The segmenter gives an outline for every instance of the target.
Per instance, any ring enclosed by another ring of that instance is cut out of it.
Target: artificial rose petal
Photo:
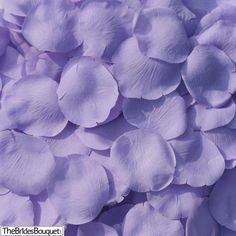
[[[177,165],[175,174],[174,183],[181,184],[187,184],[193,187],[200,187],[206,185],[211,185],[215,183],[222,175],[225,168],[225,164],[224,159],[220,152],[214,143],[209,140],[199,132],[195,132],[187,131],[186,133],[177,139],[173,140],[170,142],[175,152]]]
[[[170,219],[176,219],[187,218],[196,208],[201,202],[205,194],[204,189],[205,188],[194,188],[187,185],[173,185],[173,184],[158,192],[151,192],[147,193],[147,199],[150,205],[154,207],[159,213],[166,217]]]
[[[90,128],[95,126],[99,123],[104,122],[108,117],[111,110],[115,105],[118,98],[118,90],[116,82],[108,70],[98,61],[88,57],[83,57],[82,59],[70,61],[64,70],[62,76],[57,92],[61,110],[70,121],[81,126]]]
[[[181,78],[179,68],[179,66],[174,64],[170,64],[159,60],[151,59],[141,53],[135,38],[130,38],[123,42],[120,47],[113,56],[112,60],[114,64],[112,71],[113,71],[114,76],[118,82],[121,93],[124,97],[133,98],[143,98],[147,99],[152,100],[159,98],[164,95],[168,94],[175,90],[178,86],[180,82]]]
[[[0,185],[0,195],[4,195],[10,192],[11,191],[2,185]]]
[[[236,44],[235,40],[236,36],[236,26],[235,24],[231,24],[227,21],[220,20],[216,22],[211,26],[204,31],[199,33],[195,38],[198,44],[207,44],[212,45],[220,49],[226,53],[235,63],[236,61]],[[236,11],[235,9],[235,13],[236,15]]]
[[[76,5],[69,1],[59,0],[40,0],[38,4],[30,10],[25,19],[24,24],[22,30],[23,35],[27,41],[38,49],[43,51],[60,52],[67,52],[79,46],[82,42],[81,31],[80,33],[78,25],[79,21],[78,19],[79,17],[79,9]]]
[[[171,63],[180,63],[185,61],[190,51],[190,46],[183,24],[174,11],[166,8],[153,8],[141,10],[139,14],[135,20],[134,27],[134,34],[138,40],[139,46],[144,55],[149,57],[159,59]]]
[[[42,138],[49,146],[54,156],[61,157],[65,157],[73,154],[88,155],[90,152],[90,148],[86,147],[82,142],[76,133],[76,126],[70,123],[68,123],[68,125],[63,129],[64,130],[54,137],[42,137]]]
[[[109,205],[116,203],[122,202],[124,200],[124,196],[126,196],[129,192],[129,186],[126,180],[126,178],[121,175],[120,174],[119,169],[117,169],[109,155],[108,157],[98,153],[92,151],[90,155],[91,160],[95,161],[104,167],[105,170],[108,178],[109,184],[109,197],[107,203]]]
[[[108,200],[109,194],[109,188],[108,179],[104,168],[96,162],[89,160],[89,157],[76,155],[73,155],[68,158],[58,159],[57,164],[49,183],[48,188],[49,197],[60,214],[67,223],[76,224],[83,224],[92,221],[99,213]]]
[[[126,28],[126,20],[125,16],[128,9],[124,5],[119,2],[115,0],[111,1],[107,0],[101,1],[90,1],[84,2],[81,6],[81,11],[79,20],[81,29],[83,35],[84,43],[87,47],[85,51],[85,55],[89,56],[110,58],[115,50],[119,45],[128,35]]]
[[[176,162],[173,150],[165,141],[160,135],[156,134],[143,130],[133,130],[135,131],[130,131],[120,136],[113,144],[111,150],[111,158],[116,168],[119,169],[122,175],[126,180],[130,187],[130,189],[139,192],[155,191],[163,189],[171,183],[175,169]]]
[[[222,106],[230,99],[231,95],[230,93],[235,90],[235,84],[236,78],[234,73],[230,73],[234,70],[234,65],[224,52],[211,45],[197,45],[194,49],[189,56],[183,67],[181,72],[186,86],[189,92],[196,101],[206,106],[211,107],[218,107]]]
[[[221,232],[220,230],[221,234],[219,235],[224,236],[236,236],[236,231],[232,231],[224,227],[221,227]]]
[[[0,56],[2,56],[4,54],[8,44],[10,40],[9,37],[9,32],[7,28],[0,26],[0,33],[1,37],[0,44]]]
[[[110,148],[115,140],[121,135],[126,132],[136,129],[135,127],[131,125],[124,119],[123,115],[120,115],[119,117],[112,121],[106,124],[97,126],[98,127],[90,128],[84,128],[80,127],[76,132],[80,138],[82,142],[83,143],[87,146],[94,149],[99,150],[106,150]]]
[[[11,127],[16,128],[28,134],[39,136],[54,136],[61,132],[67,124],[67,120],[62,113],[59,108],[56,92],[58,86],[57,83],[48,77],[42,76],[30,76],[20,80],[15,83],[10,87],[3,92],[2,105],[2,109],[6,114],[8,118],[11,123]]]
[[[187,30],[191,33],[192,33],[195,27],[197,22],[197,18],[196,15],[187,8],[182,1],[183,0],[146,0],[144,4],[145,4],[145,7],[150,8],[169,8],[175,11],[176,13],[183,22],[185,26],[186,30]]]
[[[186,236],[210,236],[215,236],[219,235],[219,226],[212,216],[211,215],[209,211],[209,206],[208,199],[205,199],[198,208],[194,211],[192,213],[187,219],[186,228]]]
[[[59,220],[60,222],[61,217],[58,212],[53,205],[48,197],[48,193],[44,192],[39,195],[31,197],[31,200],[34,205],[34,215],[35,213],[34,221],[34,225],[47,227],[54,226],[56,225]]]
[[[82,235],[80,234],[82,233],[78,232],[77,236],[83,236],[83,235],[90,236],[95,236],[93,235],[100,236],[118,236],[118,234],[115,229],[107,225],[101,223],[95,222],[92,222],[79,226],[79,230],[82,231],[83,234]]]
[[[180,221],[176,220],[171,220],[167,218],[164,217],[155,210],[154,210],[147,202],[143,204],[143,203],[135,205],[127,214],[124,221],[123,228],[123,236],[131,236],[129,235],[142,236],[144,235],[149,236],[153,235],[164,236],[184,236],[184,230],[182,225]]]
[[[0,134],[0,148],[1,152],[0,159],[1,164],[0,167],[0,181],[4,186],[8,188],[12,191],[18,194],[37,194],[41,192],[45,188],[55,164],[54,158],[51,153],[47,144],[38,138],[13,131],[2,131]]]
[[[183,134],[187,128],[186,109],[184,100],[177,93],[173,93],[156,100],[150,101],[142,99],[128,99],[124,100],[123,109],[124,116],[127,121],[131,124],[139,128],[146,129],[146,130],[160,134],[166,139],[170,139],[175,138]],[[169,125],[175,123],[175,125]]]
[[[3,226],[13,226],[11,227],[20,226],[33,226],[34,224],[33,219],[34,221],[34,215],[32,202],[30,200],[28,196],[22,197],[24,196],[19,196],[13,193],[9,192],[10,193],[0,196],[0,205],[1,209],[0,214],[0,225]]]
[[[236,169],[231,169],[233,170],[227,170],[219,181],[217,182],[212,191],[209,199],[209,203],[210,211],[212,215],[220,225],[227,227],[227,228],[235,231],[236,229],[236,207],[234,203],[234,200],[236,196],[236,190],[233,186],[236,180]]]
[[[205,132],[204,135],[214,143],[216,144],[216,145],[219,149],[226,161],[227,160],[235,160],[236,158],[236,151],[235,147],[236,143],[236,130],[228,128],[229,127],[222,127],[209,131]]]
[[[194,123],[193,124],[194,128],[201,129],[199,130],[206,131],[211,130],[220,127],[224,126],[230,123],[235,116],[236,114],[236,107],[234,101],[229,101],[231,102],[224,107],[216,108],[208,108],[200,104],[196,104],[193,106],[189,108],[189,121]]]
[[[21,78],[24,59],[22,55],[15,49],[12,47],[8,46],[6,49],[5,53],[2,56],[0,62],[0,70],[1,74],[16,80]]]

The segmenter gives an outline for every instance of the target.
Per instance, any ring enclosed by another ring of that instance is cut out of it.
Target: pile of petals
[[[0,0],[0,226],[65,226],[67,236],[236,236],[236,0]]]

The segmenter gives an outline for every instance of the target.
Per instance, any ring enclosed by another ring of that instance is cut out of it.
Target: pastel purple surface
[[[0,0],[0,226],[64,226],[66,236],[229,236],[236,235],[235,191],[236,143],[236,0]]]

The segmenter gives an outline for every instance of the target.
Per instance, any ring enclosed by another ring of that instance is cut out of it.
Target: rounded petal
[[[160,59],[167,62],[172,63],[179,63],[185,61],[190,51],[190,45],[183,25],[181,21],[175,13],[175,12],[169,9],[165,8],[152,8],[150,9],[145,9],[141,11],[135,20],[134,27],[134,33],[138,41],[140,48],[144,55],[153,58]]]
[[[51,226],[55,226],[58,221],[59,221],[61,217],[58,212],[53,205],[48,197],[48,193],[44,192],[39,195],[30,197],[32,202],[33,202],[34,206],[34,216],[35,214],[34,221],[34,225],[41,226],[45,226],[49,227]]]
[[[236,236],[236,231],[232,231],[224,227],[221,227],[221,234],[219,235],[224,236]]]
[[[189,56],[181,71],[185,84],[189,92],[196,101],[206,106],[211,107],[219,107],[225,104],[229,100],[231,96],[230,91],[235,88],[231,88],[231,81],[233,78],[233,73],[230,73],[234,70],[234,66],[231,61],[224,53],[224,52],[211,45],[197,45],[194,49]]]
[[[189,120],[190,120],[194,123],[194,127],[199,129],[203,131],[211,130],[220,127],[224,126],[230,123],[235,116],[236,112],[236,108],[235,103],[231,101],[231,102],[224,107],[216,108],[208,108],[202,105],[198,104],[196,104],[189,109]]]
[[[112,145],[112,144],[119,136],[128,131],[134,130],[135,128],[126,121],[122,115],[119,116],[119,117],[112,121],[106,124],[97,126],[98,127],[90,128],[81,128],[81,127],[77,130],[77,134],[85,145],[91,148],[98,150],[104,150],[109,149]]]
[[[23,35],[27,41],[38,49],[43,51],[60,52],[66,52],[76,48],[82,43],[81,32],[79,32],[78,27],[79,20],[78,19],[78,9],[75,4],[70,1],[58,0],[41,0],[37,5],[30,10],[25,19],[24,24],[22,30]]]
[[[11,191],[2,185],[0,185],[0,195],[4,195],[10,192]]]
[[[187,218],[196,208],[202,200],[204,196],[204,189],[202,188],[194,188],[187,185],[171,185],[166,188],[158,192],[153,192],[147,193],[147,199],[150,205],[154,207],[159,213],[166,217],[170,219],[176,219]]]
[[[156,134],[143,130],[133,130],[135,131],[130,131],[120,136],[113,144],[111,150],[111,157],[113,162],[117,169],[119,169],[124,178],[126,178],[127,182],[132,190],[139,192],[155,191],[160,190],[169,185],[173,179],[173,175],[175,170],[175,157],[172,149],[171,148],[160,135]]]
[[[236,158],[236,152],[235,148],[236,142],[236,130],[225,127],[221,127],[210,131],[208,131],[203,134],[214,143],[216,144],[216,145],[219,149],[226,161],[227,160],[235,160]]]
[[[119,86],[121,92],[124,97],[133,98],[143,98],[151,100],[159,98],[164,95],[168,94],[175,90],[178,86],[180,82],[181,78],[179,68],[179,66],[174,64],[170,64],[159,60],[151,59],[141,53],[135,38],[130,38],[123,42],[120,47],[113,56],[112,60],[114,64],[113,68],[113,72],[114,76],[118,82]]]
[[[184,230],[182,225],[180,221],[169,220],[169,219],[164,217],[155,210],[154,210],[147,202],[143,204],[143,203],[135,205],[127,214],[124,221],[123,230],[123,236],[131,236],[129,235],[141,236],[145,235],[149,236],[153,235],[164,236],[184,236]]]
[[[56,91],[58,86],[57,83],[48,77],[41,76],[39,77],[27,77],[18,81],[6,90],[3,96],[2,101],[2,108],[11,122],[13,127],[25,132],[25,133],[37,136],[54,136],[63,130],[67,123],[66,119],[60,110],[57,99]]]
[[[127,121],[131,124],[139,128],[145,129],[153,132],[161,134],[165,139],[170,139],[175,138],[183,134],[187,127],[186,110],[185,103],[184,99],[177,94],[173,93],[156,100],[151,101],[140,99],[128,99],[124,100],[123,109],[124,116]]]
[[[216,220],[219,223],[223,226],[235,231],[236,229],[236,221],[235,223],[236,215],[236,207],[234,203],[234,199],[236,198],[236,190],[233,186],[236,180],[236,170],[234,167],[234,169],[226,171],[221,179],[217,182],[212,191],[209,199],[209,203],[210,211],[213,216]]]
[[[33,219],[34,221],[34,215],[32,202],[30,200],[28,196],[22,197],[24,196],[19,196],[13,193],[9,192],[10,193],[0,196],[0,205],[1,209],[0,214],[0,225],[3,226],[13,226],[11,227],[20,226],[33,226],[34,224]]]
[[[83,35],[84,43],[87,47],[85,51],[85,55],[89,56],[110,58],[115,50],[124,39],[127,38],[127,33],[125,25],[125,16],[128,9],[122,4],[115,0],[111,1],[107,0],[103,1],[88,1],[81,5],[81,11],[79,20],[81,29]]]
[[[232,159],[234,160],[225,160],[225,168],[228,169],[233,169],[236,165],[236,159]]]
[[[90,152],[90,148],[86,147],[82,142],[76,133],[76,126],[70,123],[65,127],[65,129],[64,130],[54,137],[42,137],[42,138],[49,146],[54,156],[61,157],[65,157],[73,154],[88,155]]]
[[[97,126],[97,123],[100,123],[106,120],[111,110],[115,105],[118,98],[118,90],[117,85],[115,81],[109,71],[99,62],[88,57],[84,57],[78,60],[76,60],[71,63],[69,62],[68,66],[65,68],[57,91],[59,100],[59,104],[62,111],[69,120],[74,123],[80,125],[84,127],[92,127]]]
[[[47,144],[38,138],[13,131],[2,131],[0,134],[0,148],[1,152],[0,159],[1,164],[0,167],[0,181],[4,186],[8,188],[12,191],[18,194],[38,194],[45,188],[50,175],[55,165],[54,157],[52,155]]]
[[[196,37],[197,42],[200,44],[206,44],[213,45],[218,48],[225,52],[235,63],[236,61],[236,44],[235,40],[236,36],[236,26],[235,24],[231,24],[227,21],[220,20],[216,22],[211,26],[204,31],[199,33]],[[236,11],[235,9],[235,13],[236,15]]]
[[[84,233],[84,235],[89,236],[95,236],[93,235],[100,236],[118,236],[118,234],[115,229],[107,225],[101,223],[95,222],[92,222],[79,226],[79,230],[82,231],[83,234],[82,235],[79,233],[78,232],[77,236],[83,236]]]
[[[219,227],[216,221],[214,220],[209,211],[209,206],[208,201],[206,198],[199,207],[188,217],[186,225],[186,236],[210,236],[210,235],[214,236],[219,235]]]
[[[67,223],[76,224],[83,224],[93,220],[99,213],[108,200],[109,194],[109,187],[107,175],[103,167],[97,163],[88,159],[88,157],[74,155],[68,158],[59,159],[48,186],[49,197],[60,214]]]
[[[173,140],[170,142],[175,152],[177,164],[174,182],[180,184],[187,184],[193,187],[198,187],[206,185],[211,185],[215,183],[219,179],[223,173],[225,168],[225,164],[224,159],[220,152],[214,143],[209,140],[198,132],[187,132],[177,139]]]

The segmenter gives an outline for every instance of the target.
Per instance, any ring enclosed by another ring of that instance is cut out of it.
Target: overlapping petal
[[[231,97],[231,93],[233,93],[235,89],[235,73],[231,73],[234,69],[234,65],[224,52],[211,45],[197,45],[193,50],[189,56],[182,69],[182,75],[186,86],[189,92],[195,100],[204,105],[210,107],[220,107],[224,105]]]
[[[62,111],[69,120],[74,123],[88,128],[97,126],[97,124],[105,121],[109,115],[110,111],[115,105],[118,98],[118,90],[117,85],[114,79],[108,70],[98,61],[88,57],[84,57],[78,60],[74,60],[68,64],[64,71],[57,91],[59,102],[60,107]]]
[[[179,65],[171,64],[158,60],[149,58],[141,53],[135,38],[130,38],[123,42],[120,47],[113,56],[112,60],[114,64],[113,68],[113,72],[114,76],[118,82],[119,86],[121,92],[124,97],[133,98],[143,98],[147,99],[152,100],[159,98],[164,95],[168,94],[175,90],[178,86],[180,82],[181,78],[179,69]]]
[[[34,224],[33,219],[34,221],[34,215],[32,202],[30,200],[28,196],[19,196],[13,193],[9,192],[10,193],[0,196],[0,205],[1,209],[0,214],[0,222],[1,226],[13,226],[11,227],[20,226],[33,226]]]
[[[101,125],[93,128],[84,128],[80,127],[77,131],[78,136],[80,137],[82,142],[87,146],[94,149],[99,150],[104,150],[109,149],[112,145],[112,144],[118,137],[124,133],[135,129],[135,127],[131,125],[124,119],[123,115],[120,115],[119,117],[112,121],[106,124]]]
[[[126,27],[126,17],[125,17],[128,13],[128,7],[116,0],[111,1],[109,0],[104,0],[100,1],[86,1],[81,5],[80,22],[81,31],[83,35],[84,44],[88,47],[85,52],[86,56],[103,57],[109,59],[113,53],[122,41],[127,38],[128,34]]]
[[[227,127],[221,127],[204,133],[205,136],[213,142],[214,142],[219,149],[226,161],[227,160],[235,160],[236,158],[235,146],[236,140],[236,131],[235,129],[231,129]]]
[[[235,182],[236,178],[236,169],[231,169],[233,170],[227,170],[224,174],[222,178],[218,181],[214,187],[209,199],[209,203],[210,211],[213,216],[216,220],[218,222],[223,226],[227,227],[227,228],[235,231],[236,229],[236,225],[235,221],[236,215],[236,207],[234,203],[234,200],[236,195],[236,191],[234,187],[232,187]]]
[[[142,99],[128,99],[124,100],[123,109],[124,116],[127,121],[131,124],[139,128],[145,129],[149,131],[158,133],[162,135],[166,139],[170,139],[175,138],[183,134],[187,127],[187,122],[185,102],[181,96],[176,93],[171,94],[156,100],[150,101]],[[170,126],[173,122],[175,125]]]
[[[56,92],[58,86],[57,83],[48,77],[42,76],[30,76],[20,80],[15,83],[10,87],[4,91],[2,101],[2,109],[5,113],[11,123],[11,127],[16,128],[28,134],[39,136],[54,136],[61,132],[67,124],[67,120],[64,116],[59,108]]]
[[[126,180],[130,187],[130,189],[139,192],[155,191],[160,190],[169,185],[173,179],[175,168],[176,161],[173,150],[165,141],[160,135],[156,134],[143,130],[133,130],[135,131],[130,131],[120,136],[113,144],[111,150],[111,157],[113,162],[118,170],[119,168],[121,173]]]
[[[228,124],[232,121],[236,114],[236,107],[234,101],[229,101],[231,102],[224,107],[216,108],[208,108],[200,104],[196,104],[189,108],[189,114],[188,112],[190,122],[195,127],[193,128],[199,129],[203,131],[211,130],[220,127],[224,126]]]
[[[209,206],[208,199],[205,199],[199,207],[188,217],[186,225],[186,236],[200,236],[198,235],[204,236],[215,235],[219,235],[220,231],[219,226],[212,216],[209,210]]]
[[[166,188],[158,192],[153,192],[147,193],[147,195],[148,203],[152,206],[161,214],[166,217],[170,219],[176,219],[187,218],[195,210],[201,202],[204,196],[204,188],[194,188],[187,185],[171,185]]]
[[[186,60],[191,48],[183,25],[181,21],[178,17],[173,10],[165,8],[152,8],[148,9],[141,10],[139,14],[135,20],[134,27],[134,34],[138,40],[139,46],[144,55],[153,58],[162,60],[171,63],[180,63]]]
[[[22,29],[22,33],[26,40],[35,47],[40,50],[46,51],[57,52],[67,52],[79,46],[82,42],[82,38],[81,33],[78,26],[79,20],[79,8],[75,4],[70,1],[58,0],[40,0],[39,3],[28,12]],[[41,33],[39,38],[38,33]]]
[[[9,32],[7,28],[0,26],[0,33],[1,37],[0,42],[0,55],[1,57],[4,53],[6,49],[10,39],[9,38]]]
[[[44,190],[49,179],[51,173],[55,165],[54,157],[53,157],[47,144],[38,138],[13,131],[2,131],[0,134],[0,148],[1,152],[0,159],[1,164],[0,167],[0,183],[4,186],[8,188],[12,191],[18,194],[37,194]]]
[[[175,152],[176,158],[176,170],[175,174],[174,183],[183,184],[187,184],[194,187],[198,187],[206,185],[211,185],[215,183],[222,175],[224,171],[225,167],[224,159],[220,152],[214,143],[209,140],[199,132],[195,132],[187,131],[186,133],[177,139],[173,140],[170,142]]]
[[[132,235],[141,236],[145,235],[149,236],[153,235],[166,236],[183,236],[184,234],[184,230],[182,225],[180,221],[176,220],[171,220],[167,218],[164,217],[155,210],[146,202],[145,204],[141,203],[134,206],[127,214],[124,221],[123,230],[123,236],[128,236]]]
[[[67,223],[76,224],[83,224],[92,221],[99,213],[108,200],[109,194],[109,188],[108,179],[104,168],[97,163],[90,160],[85,156],[74,155],[66,159],[66,158],[58,160],[57,165],[49,182],[48,189],[49,197],[60,214]]]

